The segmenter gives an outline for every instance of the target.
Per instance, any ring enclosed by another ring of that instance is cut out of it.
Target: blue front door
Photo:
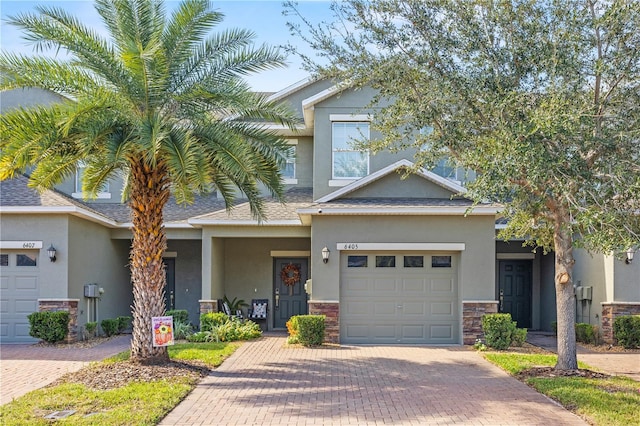
[[[291,316],[300,315],[304,315],[308,313],[307,296],[303,286],[308,278],[308,258],[276,258],[274,262],[274,328],[285,328],[287,322]]]

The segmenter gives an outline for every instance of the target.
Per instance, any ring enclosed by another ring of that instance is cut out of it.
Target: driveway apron
[[[468,347],[384,346],[327,346],[319,348],[286,347],[286,337],[270,336],[245,344],[198,385],[191,394],[159,424],[166,425],[375,425],[381,424],[444,425],[461,424],[486,425],[585,425],[581,419],[491,364]]]

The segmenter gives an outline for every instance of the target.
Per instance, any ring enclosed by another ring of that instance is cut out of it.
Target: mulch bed
[[[552,367],[535,367],[530,369],[522,371],[516,375],[517,378],[524,381],[529,378],[545,378],[568,377],[580,377],[594,379],[602,379],[612,377],[609,375],[585,369],[569,370],[556,370]]]

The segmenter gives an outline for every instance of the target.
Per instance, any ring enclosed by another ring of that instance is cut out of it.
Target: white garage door
[[[38,258],[38,251],[33,250],[22,252],[0,253],[0,340],[4,343],[24,343],[38,341],[29,335],[29,324],[27,315],[38,310],[37,300],[39,295],[38,281],[39,277]]]
[[[340,333],[342,343],[447,344],[460,343],[457,278],[457,254],[424,252],[418,253],[372,253],[342,252],[341,257],[340,310]]]

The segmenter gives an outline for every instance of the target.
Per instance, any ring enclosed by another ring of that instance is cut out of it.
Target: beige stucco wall
[[[0,240],[5,241],[42,241],[43,248],[38,251],[39,256],[37,261],[39,274],[38,282],[39,290],[39,298],[67,298],[72,297],[69,293],[67,284],[69,278],[68,261],[70,255],[68,245],[68,223],[67,216],[63,215],[12,214],[2,214],[0,218]],[[47,253],[47,248],[52,244],[57,250],[57,262],[50,262]],[[23,250],[6,250],[6,252],[14,252],[19,253]]]
[[[615,282],[614,295],[614,299],[609,301],[640,302],[640,252],[636,252],[635,257],[631,264],[627,264],[623,261],[615,259],[610,260],[613,264]]]
[[[119,316],[131,316],[131,307],[133,300],[132,287],[130,283],[130,273],[127,265],[130,242],[125,240],[111,240],[110,235],[110,230],[100,225],[74,217],[70,217],[68,231],[69,246],[68,250],[69,276],[68,282],[69,290],[69,297],[80,299],[78,324],[82,327],[88,320],[88,310],[92,311],[93,318],[93,304],[89,309],[87,304],[88,300],[84,296],[84,284],[95,283],[106,291],[97,302],[98,306],[98,322],[106,318],[115,318]]]
[[[461,300],[495,300],[495,247],[493,243],[494,233],[494,218],[490,216],[383,216],[356,217],[352,216],[321,216],[317,215],[313,217],[312,237],[312,270],[313,288],[312,301],[339,301],[340,256],[336,248],[337,242],[406,243],[465,243],[467,249],[460,253],[459,287]],[[332,251],[329,263],[324,264],[319,254],[325,245]]]

